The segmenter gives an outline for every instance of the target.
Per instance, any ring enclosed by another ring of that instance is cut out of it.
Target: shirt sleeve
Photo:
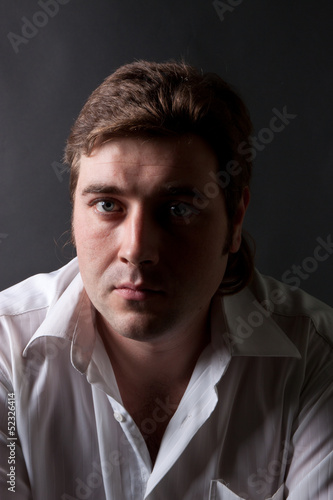
[[[333,499],[333,355],[331,346],[322,338],[315,334],[315,341],[309,343],[308,356],[300,400],[299,410],[294,424],[292,441],[293,451],[288,473],[286,479],[287,500],[328,500]]]
[[[0,367],[0,496],[1,500],[32,500],[32,495],[25,463],[16,429],[16,414],[15,395],[12,387]]]

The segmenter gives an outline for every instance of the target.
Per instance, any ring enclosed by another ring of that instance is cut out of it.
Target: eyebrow
[[[84,196],[90,194],[103,194],[124,195],[124,191],[117,186],[105,184],[92,184],[87,186],[87,187],[83,189],[81,194]]]
[[[169,185],[160,187],[157,194],[160,196],[170,197],[175,196],[179,196],[194,197],[198,195],[198,192],[204,198],[206,197],[197,189],[190,185],[185,185]],[[101,184],[92,184],[83,189],[81,194],[85,196],[89,194],[106,194],[118,196],[126,196],[126,191],[116,185],[105,184]]]

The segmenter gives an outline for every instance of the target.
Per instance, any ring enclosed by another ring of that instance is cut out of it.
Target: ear
[[[238,251],[241,245],[242,231],[243,222],[246,211],[249,204],[250,198],[250,192],[248,187],[245,187],[243,191],[242,196],[233,219],[233,232],[231,244],[229,250],[230,253],[234,253]]]

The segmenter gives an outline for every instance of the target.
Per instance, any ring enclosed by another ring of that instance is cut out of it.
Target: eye
[[[180,203],[175,203],[170,206],[170,211],[172,216],[176,218],[187,218],[191,217],[193,214],[198,214],[200,210],[198,210],[191,205],[183,202],[178,202]]]
[[[103,200],[95,203],[96,210],[100,213],[108,213],[112,212],[119,211],[119,208],[117,208],[117,204],[114,201],[110,200]]]

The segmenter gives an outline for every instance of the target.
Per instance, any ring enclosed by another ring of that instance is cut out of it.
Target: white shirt
[[[75,259],[58,271],[30,278],[0,294],[0,499],[68,500],[79,499],[104,500],[231,500],[244,499],[333,500],[333,314],[330,308],[300,290],[292,291],[283,284],[256,273],[252,286],[233,296],[222,298],[217,294],[211,303],[211,343],[204,351],[198,361],[186,391],[166,430],[153,469],[144,438],[123,405],[109,359],[94,325],[94,310],[84,290]],[[158,400],[150,418],[144,421],[144,431],[147,435],[171,411],[167,400]],[[15,394],[17,440],[10,439],[8,418],[12,392]],[[11,478],[15,485],[15,494],[8,490]],[[14,459],[15,470],[10,470],[9,459]]]

